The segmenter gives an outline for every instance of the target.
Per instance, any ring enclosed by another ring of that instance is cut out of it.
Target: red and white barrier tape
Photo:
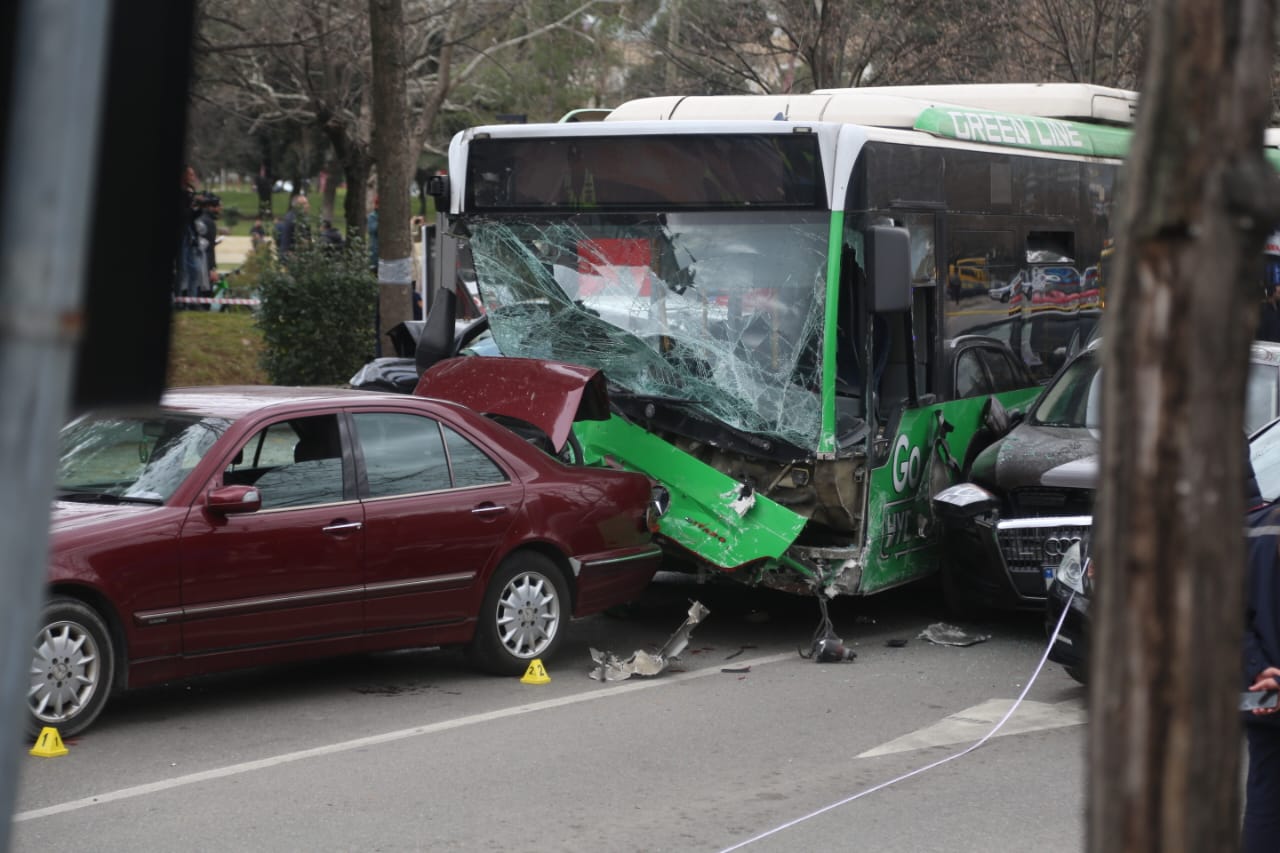
[[[261,302],[257,299],[233,298],[199,297],[174,297],[174,302],[178,304],[209,304],[232,305],[241,305],[258,306]]]

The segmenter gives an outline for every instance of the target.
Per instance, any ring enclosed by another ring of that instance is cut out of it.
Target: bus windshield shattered
[[[600,368],[633,402],[680,411],[693,419],[714,421],[763,447],[780,442],[812,452],[821,428],[821,362],[829,213],[795,210],[740,212],[582,213],[555,217],[510,215],[469,219],[470,248],[476,279],[495,340],[503,355],[560,360]]]

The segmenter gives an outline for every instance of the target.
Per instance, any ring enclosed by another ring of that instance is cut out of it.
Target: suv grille
[[[1082,542],[1082,553],[1088,552],[1091,527],[1087,525],[1061,525],[1050,527],[999,528],[996,533],[999,546],[1012,582],[1020,595],[1041,598],[1046,596],[1045,568],[1055,569],[1071,543],[1078,540]]]

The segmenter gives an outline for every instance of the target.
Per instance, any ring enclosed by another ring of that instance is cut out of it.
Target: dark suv
[[[1013,416],[1014,428],[974,457],[963,473],[965,481],[938,492],[932,501],[946,540],[946,559],[940,570],[949,607],[960,617],[984,608],[1035,609],[1044,607],[1049,582],[1072,546],[1082,542],[1085,557],[1091,528],[1101,421],[1101,338],[1091,342],[1062,367],[1023,417]],[[1257,342],[1251,347],[1245,418],[1247,430],[1253,431],[1280,414],[1280,344]]]

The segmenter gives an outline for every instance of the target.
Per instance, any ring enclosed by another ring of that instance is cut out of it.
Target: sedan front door
[[[362,571],[365,537],[362,506],[355,495],[350,455],[344,454],[339,415],[330,414],[277,421],[258,431],[232,458],[221,475],[222,485],[252,485],[259,490],[263,506],[257,512],[220,516],[197,510],[189,518],[182,536],[182,609],[184,654],[190,656],[218,654],[236,658],[232,666],[255,662],[268,647],[292,646],[290,651],[273,655],[272,660],[317,653],[317,645],[327,652],[339,652],[356,643],[361,626]]]

